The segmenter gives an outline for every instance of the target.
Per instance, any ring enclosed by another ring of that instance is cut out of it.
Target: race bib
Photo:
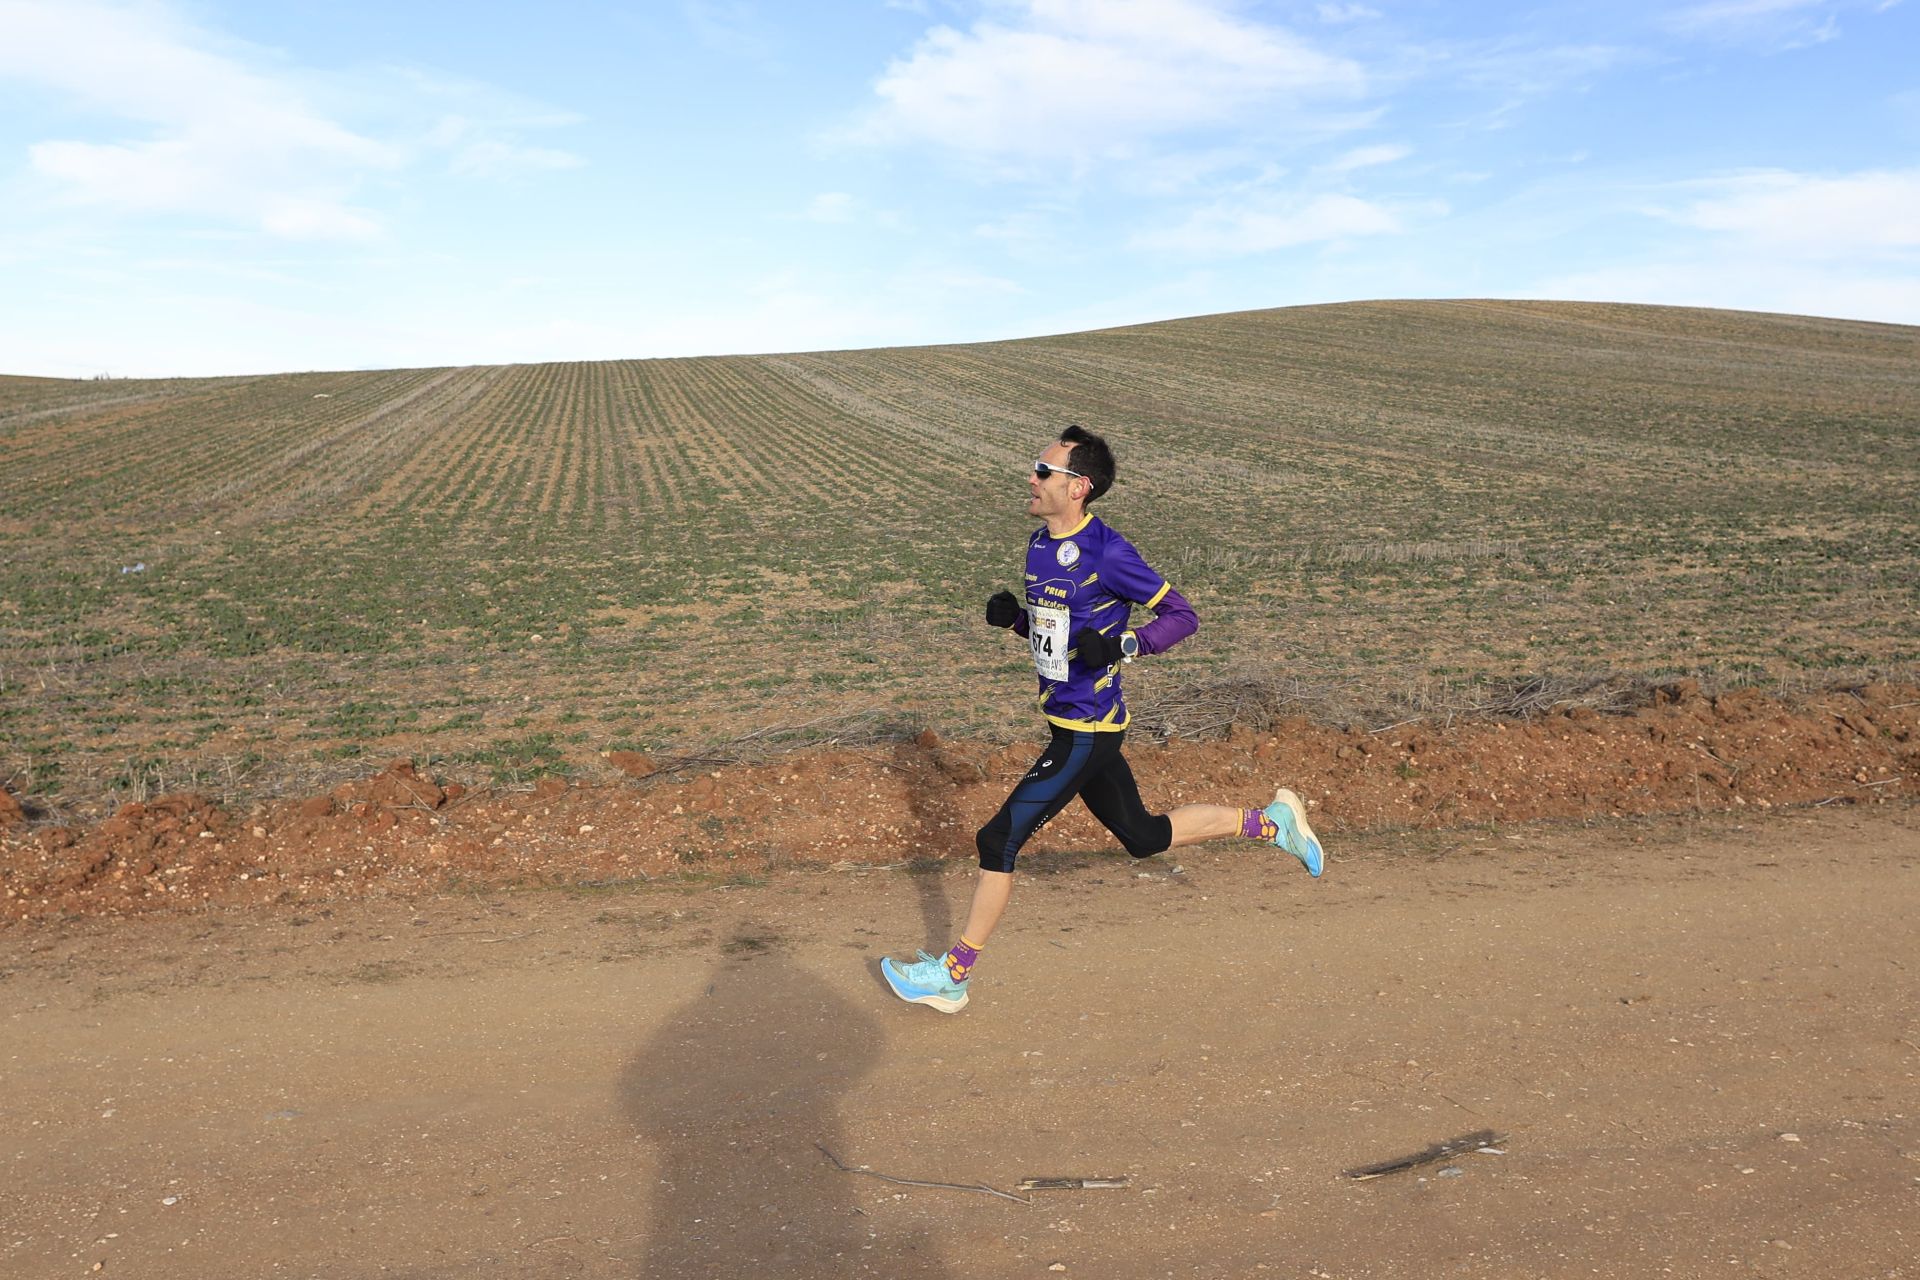
[[[1035,668],[1042,679],[1058,682],[1068,679],[1068,659],[1070,612],[1064,605],[1035,604],[1030,607],[1030,627],[1029,636]]]

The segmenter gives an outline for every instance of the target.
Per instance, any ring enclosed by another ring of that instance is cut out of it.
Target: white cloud
[[[330,78],[333,99],[381,114],[393,136],[406,139],[402,147],[410,160],[443,154],[448,173],[489,180],[512,181],[525,176],[581,167],[586,159],[569,151],[526,144],[525,133],[581,124],[584,118],[466,78],[409,67],[380,66]]]
[[[577,168],[584,164],[582,157],[566,151],[522,144],[511,130],[460,115],[445,115],[423,138],[427,147],[446,151],[448,171],[458,175],[505,181],[529,174]]]
[[[1782,14],[1827,7],[1828,0],[1711,0],[1711,2],[1689,6],[1674,13],[1667,19],[1669,25],[1681,29],[1699,29],[1709,27],[1744,24]]]
[[[1704,181],[1689,187],[1705,194],[1678,208],[1658,211],[1661,216],[1682,224],[1810,258],[1836,258],[1920,248],[1920,169],[1871,171],[1834,177],[1770,171]]]
[[[1533,296],[1701,306],[1920,324],[1920,168],[1823,175],[1770,171],[1716,177],[1668,187],[1661,202],[1640,211],[1693,234],[1636,253],[1631,259],[1546,277],[1528,286]]]
[[[1708,34],[1733,30],[1749,30],[1760,25],[1773,25],[1783,17],[1830,9],[1830,0],[1710,0],[1677,10],[1665,18],[1665,25],[1674,30],[1691,34]]]
[[[1412,149],[1406,145],[1381,144],[1352,149],[1324,167],[1331,172],[1347,172],[1396,162],[1412,154]]]
[[[1220,203],[1196,211],[1178,226],[1140,233],[1133,238],[1132,247],[1204,256],[1256,254],[1318,242],[1337,242],[1363,236],[1394,234],[1404,230],[1402,216],[1382,205],[1344,194],[1321,194],[1312,196],[1268,196],[1237,204]],[[1444,206],[1421,206],[1421,213],[1443,213]]]
[[[1322,3],[1317,6],[1317,15],[1324,24],[1342,24],[1378,18],[1382,16],[1380,11],[1359,3]]]
[[[158,0],[0,0],[0,82],[16,81],[52,90],[125,136],[45,139],[27,147],[30,164],[57,201],[134,214],[184,214],[294,240],[363,240],[381,234],[380,216],[365,204],[366,188],[417,168],[427,157],[442,157],[453,175],[495,180],[579,166],[580,156],[521,142],[521,130],[575,123],[577,119],[477,84],[392,66],[320,75],[291,68],[275,55],[192,25]],[[378,136],[338,118],[346,110],[383,122]]]
[[[1320,52],[1278,27],[1247,20],[1205,0],[1022,0],[1001,10],[1008,20],[983,20],[965,32],[943,25],[928,32],[910,55],[891,63],[874,88],[881,102],[856,135],[864,141],[887,143],[923,142],[978,155],[1028,159],[1062,158],[1085,161],[1118,154],[1148,139],[1241,120],[1251,109],[1325,98],[1350,98],[1365,89],[1358,64]]]
[[[1543,46],[1515,39],[1486,42],[1457,50],[1438,50],[1432,57],[1439,69],[1455,72],[1468,84],[1479,89],[1529,98],[1557,92],[1571,85],[1585,83],[1643,55],[1622,47],[1596,44],[1559,44]]]
[[[898,211],[874,207],[865,200],[846,192],[825,192],[814,195],[797,216],[798,220],[831,226],[859,226],[888,231],[901,231],[906,221]]]
[[[810,202],[803,216],[810,221],[831,224],[844,224],[851,221],[854,214],[856,202],[852,195],[842,192],[828,192],[816,195]]]
[[[1029,246],[1051,241],[1056,234],[1052,219],[1038,210],[1017,210],[994,220],[976,225],[972,233],[980,238],[1010,246]]]
[[[681,7],[690,27],[701,42],[715,51],[756,62],[771,62],[774,58],[775,44],[764,18],[755,5],[744,0],[682,0]]]
[[[449,170],[457,174],[493,179],[504,179],[530,173],[547,172],[577,168],[586,163],[581,156],[563,150],[520,145],[499,139],[481,138],[463,145],[449,160]]]
[[[99,4],[89,0],[0,0],[0,78],[33,82],[72,96],[87,107],[146,125],[152,137],[108,142],[63,139],[39,142],[28,150],[33,166],[74,202],[126,210],[212,214],[292,237],[363,237],[376,231],[374,216],[350,203],[355,182],[364,174],[397,168],[404,160],[400,149],[349,129],[314,109],[289,85],[252,70],[211,36],[188,27],[159,7]]]
[[[1790,49],[1831,41],[1840,35],[1839,19],[1844,11],[1882,13],[1894,7],[1900,0],[1707,0],[1680,9],[1666,16],[1661,24],[1680,35],[1723,42],[1757,44],[1778,49]]]

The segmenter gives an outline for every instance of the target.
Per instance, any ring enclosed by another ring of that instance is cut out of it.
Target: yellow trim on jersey
[[[1097,693],[1111,685],[1114,679],[1115,673],[1113,668],[1109,668],[1108,674],[1095,682],[1092,687],[1092,692]]]
[[[1058,541],[1073,537],[1083,530],[1091,521],[1094,517],[1089,513],[1084,516],[1082,521],[1072,529],[1060,535],[1054,535],[1049,532],[1047,536],[1052,539]]]
[[[1145,602],[1145,607],[1152,608],[1156,606],[1164,598],[1171,588],[1170,582],[1163,582],[1163,586],[1159,589],[1149,601]]]
[[[1108,717],[1098,722],[1071,719],[1049,715],[1046,718],[1049,723],[1072,730],[1100,732],[1116,732],[1123,731],[1130,721],[1130,712],[1127,718],[1116,723],[1110,719],[1115,712],[1109,711]]]

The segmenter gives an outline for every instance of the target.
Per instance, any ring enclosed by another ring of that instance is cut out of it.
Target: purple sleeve
[[[1024,639],[1030,636],[1030,628],[1029,617],[1024,607],[1017,616],[1011,628],[1014,633]]]
[[[1162,653],[1198,630],[1198,618],[1190,603],[1176,590],[1168,586],[1159,602],[1153,607],[1156,617],[1152,622],[1134,629],[1142,654]]]

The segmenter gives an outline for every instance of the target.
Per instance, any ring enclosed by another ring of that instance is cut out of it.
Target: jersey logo
[[[1081,553],[1077,544],[1071,541],[1063,541],[1057,546],[1055,554],[1057,562],[1060,566],[1070,568],[1079,561]]]

